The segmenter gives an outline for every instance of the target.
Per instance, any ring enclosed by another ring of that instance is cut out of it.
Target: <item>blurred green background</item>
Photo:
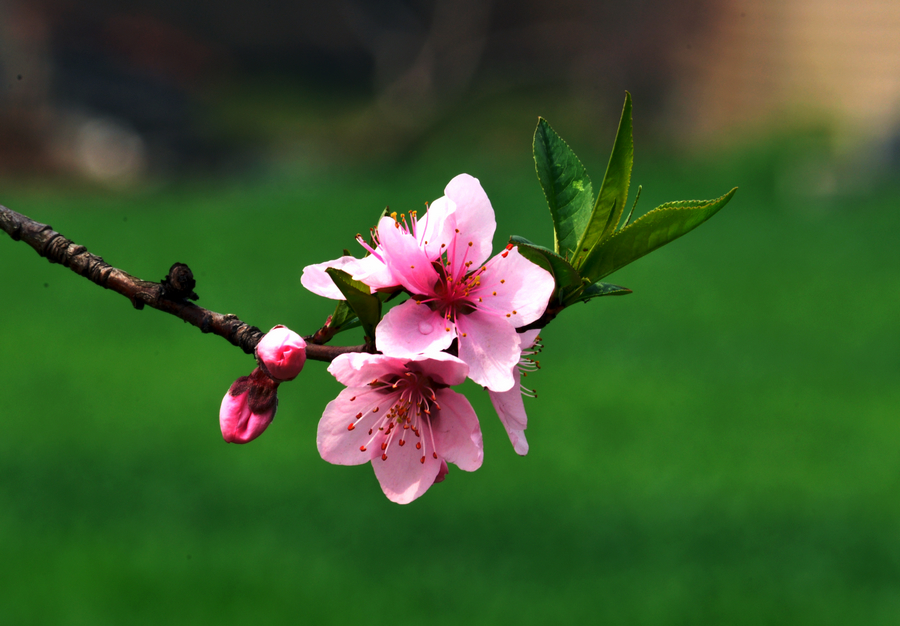
[[[662,104],[679,86],[647,87],[641,64],[608,80],[611,92],[593,102],[551,81],[516,83],[497,95],[471,84],[455,104],[407,126],[372,114],[375,89],[343,90],[293,67],[262,76],[249,70],[284,54],[275,45],[271,56],[232,53],[229,77],[191,96],[198,150],[161,149],[149,129],[129,137],[146,142],[135,170],[97,170],[19,145],[0,172],[0,203],[43,222],[137,277],[159,281],[174,261],[189,263],[198,281],[199,304],[266,329],[281,322],[305,334],[319,327],[333,307],[300,287],[302,266],[335,257],[388,206],[399,212],[423,208],[460,171],[479,177],[498,215],[497,249],[511,233],[551,245],[551,225],[529,152],[536,115],[543,114],[581,157],[596,184],[603,175],[624,89],[635,92],[636,160],[632,186],[644,185],[638,214],[668,200],[716,197],[739,185],[734,201],[703,227],[610,277],[635,293],[572,307],[543,333],[542,371],[528,378],[539,398],[528,401],[530,454],[516,457],[482,389],[466,386],[485,431],[485,465],[473,475],[457,470],[410,506],[385,500],[370,467],[331,467],[315,451],[315,429],[324,406],[341,387],[314,361],[297,380],[281,387],[278,417],[261,438],[247,446],[225,445],[218,431],[217,408],[231,381],[251,370],[253,360],[222,340],[153,310],[135,311],[124,299],[43,260],[24,244],[0,238],[4,335],[0,347],[0,624],[412,623],[809,624],[896,624],[900,619],[900,394],[899,187],[890,125],[873,135],[836,114],[797,114],[772,104],[772,117],[723,116],[709,135]],[[716,3],[679,3],[680,9],[706,15]],[[721,112],[729,105],[712,97],[693,106]],[[420,3],[418,11],[437,15],[442,3]],[[497,2],[486,33],[498,29]],[[753,89],[746,75],[733,89]],[[6,120],[18,109],[9,95]]]

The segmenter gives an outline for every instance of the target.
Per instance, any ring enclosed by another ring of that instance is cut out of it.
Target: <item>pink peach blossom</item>
[[[519,361],[521,350],[516,329],[535,321],[543,314],[556,283],[550,273],[525,258],[512,245],[482,265],[484,258],[476,252],[477,235],[470,239],[461,231],[449,247],[450,251],[433,264],[422,254],[386,232],[382,236],[388,265],[404,287],[414,295],[412,299],[390,310],[376,328],[376,346],[385,354],[406,359],[416,354],[446,350],[457,339],[459,358],[469,366],[469,377],[477,383],[497,392],[507,391],[515,385],[513,370]]]
[[[437,352],[405,359],[362,353],[343,354],[334,359],[328,369],[346,387],[326,408],[318,425],[317,446],[323,460],[340,465],[354,465],[371,462],[382,489],[390,500],[403,504],[413,501],[446,475],[448,461],[467,471],[474,471],[481,466],[483,458],[482,434],[475,412],[465,397],[448,387],[464,382],[467,374],[466,364],[447,353]]]
[[[446,252],[459,229],[478,234],[479,255],[489,256],[492,236],[496,226],[492,207],[478,180],[466,174],[460,174],[451,180],[445,188],[445,195],[432,203],[421,220],[415,211],[398,218],[396,213],[383,217],[372,232],[375,247],[370,246],[360,235],[356,238],[369,254],[361,259],[348,256],[305,267],[301,279],[303,286],[314,293],[332,299],[345,299],[325,270],[329,268],[341,269],[369,287],[371,292],[381,289],[390,289],[400,285],[386,260],[381,235],[389,230],[402,240],[404,247],[416,248],[429,262],[435,261]]]

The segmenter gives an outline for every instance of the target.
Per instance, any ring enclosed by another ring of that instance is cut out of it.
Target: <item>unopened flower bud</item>
[[[255,352],[259,365],[268,376],[280,382],[292,380],[299,374],[305,364],[306,356],[306,342],[301,336],[282,325],[277,325],[262,338],[256,348]]]
[[[224,397],[220,409],[220,428],[225,441],[231,443],[248,443],[260,435],[273,420],[277,407],[277,382],[273,380],[259,368],[255,368],[251,375],[242,377],[236,380]]]

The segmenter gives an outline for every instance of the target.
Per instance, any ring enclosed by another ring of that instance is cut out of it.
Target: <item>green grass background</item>
[[[897,624],[900,620],[900,330],[899,186],[883,181],[846,195],[812,196],[784,175],[799,156],[779,143],[704,157],[638,150],[633,182],[644,186],[639,213],[668,200],[717,197],[736,184],[741,189],[730,205],[703,227],[611,277],[635,294],[572,307],[546,330],[541,372],[528,379],[540,396],[528,402],[530,455],[517,458],[481,389],[466,387],[483,423],[485,465],[473,475],[457,470],[412,505],[397,506],[384,499],[370,468],[329,466],[316,454],[315,429],[324,406],[340,389],[321,363],[310,362],[301,377],[281,389],[278,417],[263,437],[247,446],[226,445],[218,434],[217,408],[231,381],[253,368],[252,359],[222,340],[153,310],[136,311],[122,298],[41,259],[24,244],[0,238],[3,334],[0,346],[0,624],[404,624]],[[549,215],[533,171],[526,129],[518,143],[493,152],[445,136],[401,162],[348,166],[316,162],[222,180],[200,180],[122,194],[70,185],[7,181],[0,202],[47,224],[135,276],[159,281],[174,261],[188,262],[198,279],[199,303],[266,329],[279,322],[305,334],[320,326],[332,305],[300,288],[302,266],[338,256],[387,204],[399,211],[422,208],[460,170],[479,176],[498,213],[497,250],[510,233],[551,244]],[[589,171],[599,182],[607,156],[581,154]]]

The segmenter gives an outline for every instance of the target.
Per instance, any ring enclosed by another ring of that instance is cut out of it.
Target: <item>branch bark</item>
[[[144,281],[106,263],[101,257],[88,252],[84,246],[76,244],[48,226],[0,205],[0,226],[13,240],[26,242],[41,256],[53,263],[61,264],[98,285],[125,296],[139,310],[147,306],[175,316],[195,326],[205,333],[211,333],[222,337],[250,355],[265,333],[258,328],[247,324],[232,314],[220,314],[189,302],[196,299],[194,277],[186,264],[175,263],[166,277],[159,283]],[[367,346],[334,346],[320,345],[321,333],[307,337],[307,359],[329,362],[342,353],[367,351]]]

